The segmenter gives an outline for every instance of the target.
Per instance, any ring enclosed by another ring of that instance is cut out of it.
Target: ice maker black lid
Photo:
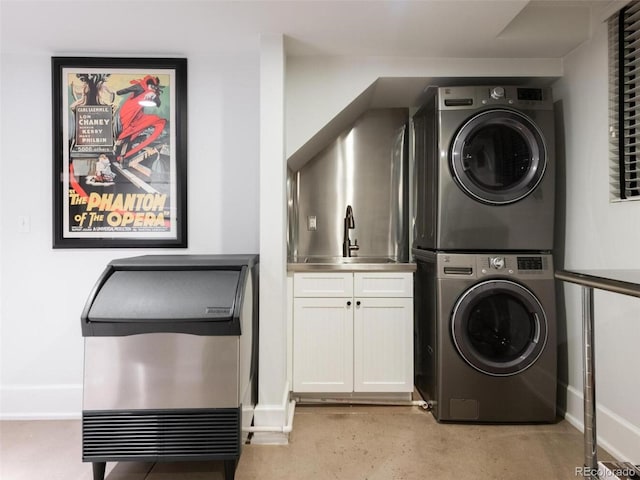
[[[214,270],[122,270],[113,272],[100,288],[88,313],[88,320],[92,322],[147,322],[151,321],[168,322],[195,321],[229,321],[233,318],[236,294],[239,286],[240,271]]]
[[[255,310],[257,286],[258,255],[150,255],[114,260],[108,264],[90,294],[81,317],[82,336],[116,336],[146,333],[184,333],[200,335],[240,335],[240,316],[249,275],[253,281],[253,293],[252,310]]]

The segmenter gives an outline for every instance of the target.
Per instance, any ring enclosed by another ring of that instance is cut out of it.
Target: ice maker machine
[[[82,331],[85,342],[82,426],[82,453],[84,462],[93,462],[93,480],[103,480],[107,461],[164,461],[223,460],[226,480],[232,480],[244,441],[243,428],[251,425],[257,394],[257,317],[258,257],[254,255],[152,255],[115,260],[109,263],[90,294],[81,317]]]

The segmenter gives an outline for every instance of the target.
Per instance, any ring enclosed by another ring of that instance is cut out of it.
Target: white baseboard
[[[277,404],[269,404],[259,403],[256,407],[254,413],[254,425],[262,427],[271,427],[282,428],[286,426],[288,421],[289,397],[289,385],[287,381],[281,403]],[[251,444],[272,445],[284,445],[288,444],[289,434],[282,432],[255,432],[251,440]]]
[[[63,419],[80,419],[82,408],[82,384],[61,384],[59,385],[10,385],[0,387],[0,420],[40,420]]]
[[[596,428],[598,445],[605,449],[619,461],[624,461],[637,464],[640,460],[640,429],[604,406],[598,405],[596,400]],[[565,420],[584,433],[584,423],[583,394],[572,386],[567,386],[567,406],[564,414]]]

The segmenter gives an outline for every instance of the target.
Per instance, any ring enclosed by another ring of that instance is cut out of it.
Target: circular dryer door
[[[519,284],[508,280],[495,279],[482,282],[468,289],[458,300],[454,307],[452,315],[452,335],[456,348],[465,361],[474,368],[486,374],[497,376],[505,376],[519,373],[531,366],[541,354],[545,346],[547,337],[547,321],[542,306],[532,292]]]
[[[496,205],[514,203],[524,198],[532,192],[542,180],[546,167],[546,150],[543,138],[535,124],[524,115],[514,111],[502,109],[487,110],[472,117],[459,130],[452,143],[450,160],[452,173],[457,183],[469,196],[480,202]]]

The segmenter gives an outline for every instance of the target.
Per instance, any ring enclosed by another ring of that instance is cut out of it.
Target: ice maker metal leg
[[[225,460],[224,461],[224,468],[225,480],[234,480],[237,463],[238,459],[236,457],[235,459]]]
[[[94,462],[92,463],[93,475],[93,480],[104,480],[105,473],[106,467],[106,462]]]

